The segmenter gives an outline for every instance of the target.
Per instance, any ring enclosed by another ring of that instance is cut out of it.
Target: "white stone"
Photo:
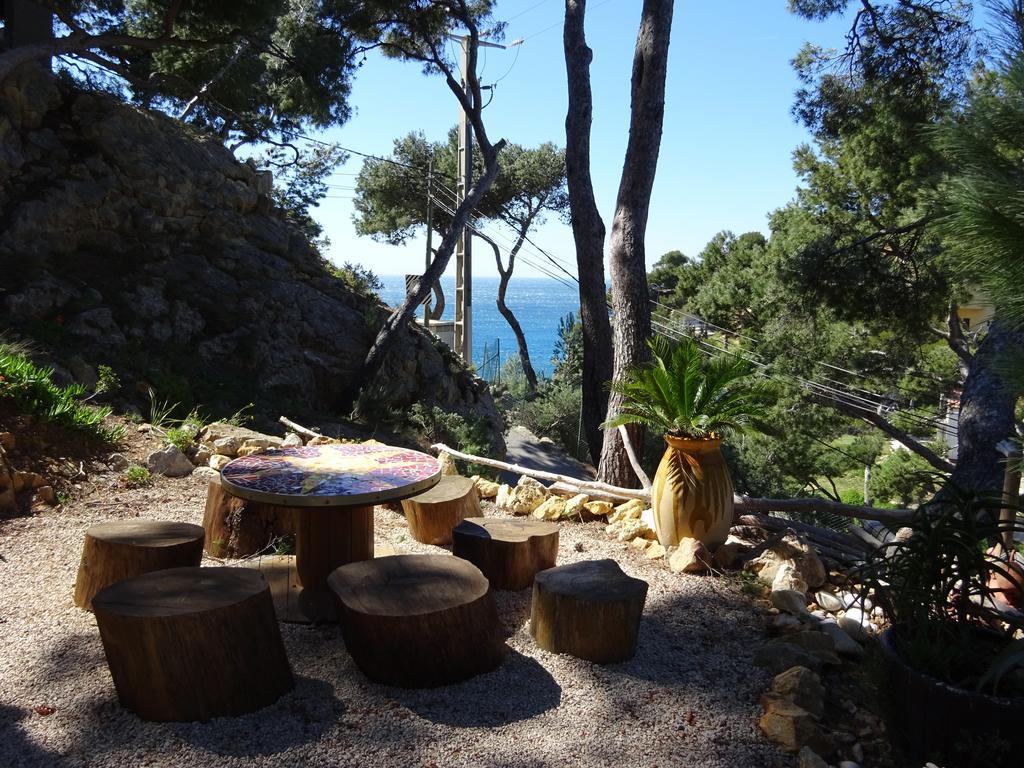
[[[151,473],[172,477],[183,477],[191,474],[194,468],[191,462],[177,447],[172,445],[158,451],[151,453],[147,459],[147,464]]]
[[[209,466],[218,472],[232,460],[228,457],[220,454],[215,454],[209,458]]]
[[[858,608],[849,608],[838,617],[837,622],[838,626],[855,640],[860,643],[864,643],[868,641],[872,628],[867,616]]]
[[[304,445],[301,437],[298,434],[289,432],[281,442],[282,447],[300,447]]]
[[[239,437],[233,436],[229,436],[218,439],[213,442],[213,452],[217,455],[227,456],[232,459],[237,456],[238,450],[241,447],[242,441]]]
[[[842,610],[846,606],[842,600],[833,593],[823,590],[819,590],[814,597],[817,604],[825,611],[831,613],[837,613]]]
[[[806,604],[806,595],[802,592],[790,589],[773,589],[770,594],[770,601],[772,605],[782,611],[801,617],[809,616]]]
[[[840,627],[835,619],[831,618],[827,618],[819,622],[818,629],[823,633],[831,637],[835,644],[835,648],[838,653],[849,657],[858,659],[864,657],[864,650],[851,636]]]

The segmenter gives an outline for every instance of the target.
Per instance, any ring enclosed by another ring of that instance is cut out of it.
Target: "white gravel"
[[[774,749],[758,731],[759,696],[769,677],[750,662],[762,635],[762,612],[726,580],[677,575],[623,545],[607,539],[598,523],[562,525],[559,563],[612,556],[626,572],[650,583],[637,654],[630,662],[603,667],[536,649],[528,632],[529,592],[496,594],[498,608],[509,633],[510,656],[498,670],[455,686],[415,691],[380,686],[367,680],[350,661],[337,626],[280,625],[297,681],[296,688],[273,705],[250,715],[198,724],[146,724],[118,705],[92,614],[75,609],[71,598],[83,534],[90,525],[123,516],[201,522],[206,483],[196,478],[165,480],[141,491],[108,491],[40,515],[0,522],[0,766],[240,766],[589,766],[737,768],[791,765],[793,760]],[[400,515],[378,507],[376,517],[378,541],[402,552],[443,551],[413,542]]]

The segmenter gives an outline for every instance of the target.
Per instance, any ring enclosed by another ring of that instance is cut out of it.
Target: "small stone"
[[[782,638],[770,641],[760,648],[755,654],[753,662],[756,666],[764,667],[774,674],[778,674],[796,666],[802,666],[817,672],[822,666],[821,660],[813,654],[795,645],[782,642]]]
[[[787,699],[769,694],[762,699],[766,711],[758,723],[767,738],[788,751],[796,752],[805,746],[809,746],[816,751],[831,752],[833,748],[828,737],[822,731],[813,715]]]
[[[805,746],[800,749],[798,756],[798,768],[829,768],[828,763],[809,747]]]
[[[282,447],[302,447],[303,443],[302,438],[296,433],[289,432],[283,439],[281,443]]]
[[[629,546],[635,549],[642,551],[646,550],[653,543],[648,540],[641,537],[639,537],[632,540],[629,544]]]
[[[52,486],[44,485],[35,490],[35,494],[37,499],[43,502],[51,505],[56,503],[56,494]]]
[[[824,590],[820,590],[814,594],[815,602],[825,611],[831,613],[837,613],[845,607],[843,601],[832,593]]]
[[[262,435],[245,438],[241,444],[240,449],[257,448],[263,451],[275,448],[280,448],[284,439],[274,436]]]
[[[578,494],[565,501],[561,517],[567,519],[579,519],[582,515],[582,511],[589,500],[589,496],[585,494]]]
[[[224,468],[231,460],[229,457],[219,454],[215,454],[209,458],[209,466],[218,472]]]
[[[643,520],[635,519],[622,520],[618,527],[616,539],[621,542],[628,542],[638,537],[642,537],[646,538],[646,535],[649,530]]]
[[[729,570],[734,567],[738,558],[739,550],[739,544],[735,542],[727,542],[716,548],[713,556],[715,564],[720,570]]]
[[[770,584],[774,581],[777,572],[785,563],[791,565],[803,581],[810,586],[816,588],[825,583],[826,571],[820,558],[811,546],[794,532],[790,530],[777,542],[757,557],[747,563],[745,567],[756,573],[763,582]]]
[[[15,450],[17,442],[16,436],[13,433],[4,431],[6,432],[0,432],[0,446],[6,451],[11,451]]]
[[[171,445],[161,450],[151,453],[147,459],[147,465],[151,473],[163,475],[169,477],[183,477],[191,474],[194,468],[191,462],[176,446]]]
[[[590,516],[594,518],[599,517],[605,517],[609,515],[615,507],[611,502],[605,501],[589,501],[584,506],[585,509]]]
[[[771,692],[788,699],[809,712],[819,718],[824,714],[825,702],[825,689],[818,674],[805,666],[795,666],[775,676],[772,681]]]
[[[781,642],[797,646],[814,655],[824,663],[838,665],[840,661],[835,651],[835,644],[831,637],[818,632],[809,631],[787,635],[772,642]]]
[[[775,615],[770,619],[768,627],[770,633],[776,636],[790,632],[800,630],[804,625],[797,617],[788,613],[783,612]]]
[[[561,517],[566,504],[566,500],[557,496],[550,496],[541,503],[532,513],[533,517],[541,520],[556,521]]]
[[[44,478],[36,472],[15,472],[13,476],[13,488],[15,492],[19,492],[25,489],[36,489],[46,484]]]
[[[482,478],[476,477],[474,481],[476,487],[480,498],[487,499],[495,498],[498,494],[501,487],[499,484]]]
[[[639,519],[646,504],[641,499],[632,499],[616,507],[613,512],[608,516],[608,523],[614,523],[626,519]]]
[[[770,594],[770,601],[773,607],[799,617],[804,617],[809,615],[806,605],[806,597],[804,593],[800,591],[788,589],[773,589]]]
[[[669,558],[669,567],[673,572],[696,573],[701,573],[707,570],[712,562],[712,558],[706,547],[698,540],[690,538],[683,538],[676,549]]]
[[[645,557],[653,560],[665,557],[666,553],[666,549],[659,542],[655,541],[650,543],[644,551]]]
[[[194,464],[198,466],[204,466],[208,464],[210,458],[213,454],[212,446],[202,442],[197,448],[192,458]]]
[[[213,444],[213,452],[218,455],[222,455],[231,458],[236,457],[242,442],[240,438],[235,436],[229,436],[215,440]]]
[[[207,466],[199,466],[193,471],[193,476],[203,479],[211,480],[219,477],[219,472],[211,467]]]
[[[834,618],[829,617],[819,622],[818,626],[818,630],[828,636],[833,640],[836,652],[842,655],[857,659],[863,658],[864,654],[863,648],[847,633],[840,627]]]
[[[254,445],[249,446],[242,446],[237,449],[237,457],[244,457],[252,455],[264,453],[267,449]]]
[[[445,451],[441,451],[438,456],[438,460],[440,467],[441,475],[452,476],[459,474],[458,468],[453,457]]]
[[[115,452],[110,455],[107,459],[107,466],[112,470],[120,472],[128,468],[130,461],[124,454]]]
[[[844,760],[839,763],[839,768],[860,768],[860,764],[854,761]]]
[[[859,742],[854,744],[851,748],[851,753],[854,759],[858,763],[864,763],[864,753],[863,746]]]
[[[849,608],[836,618],[838,627],[859,643],[868,643],[871,624],[868,618],[860,608]]]

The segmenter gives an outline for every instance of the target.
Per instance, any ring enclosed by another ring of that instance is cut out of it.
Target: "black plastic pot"
[[[893,705],[892,715],[896,738],[902,741],[909,757],[918,760],[940,758],[946,768],[963,768],[1017,764],[1024,750],[1024,698],[1001,698],[956,688],[909,667],[899,655],[894,643],[896,628],[889,628],[881,636],[881,647],[887,662],[889,677],[889,692]],[[1014,762],[992,762],[1001,758],[1006,759],[1015,754]]]

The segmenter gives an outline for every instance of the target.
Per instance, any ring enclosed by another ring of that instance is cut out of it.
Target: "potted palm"
[[[887,662],[895,728],[913,759],[939,759],[942,765],[955,766],[1010,764],[1012,756],[1024,748],[1024,668],[1024,640],[1014,638],[1024,629],[1024,616],[1002,601],[999,584],[1017,579],[1014,551],[1005,553],[988,546],[1017,524],[998,520],[999,502],[954,492],[954,502],[921,507],[909,527],[911,534],[884,548],[865,564],[861,577],[863,594],[882,610],[891,626],[881,635],[881,647]]]
[[[637,423],[662,432],[667,446],[656,473],[651,490],[656,535],[663,546],[677,546],[682,538],[693,538],[712,548],[725,541],[733,518],[733,485],[720,448],[726,432],[742,430],[764,414],[770,401],[768,381],[756,376],[753,364],[735,355],[706,356],[693,339],[685,338],[677,342],[656,336],[650,343],[652,360],[611,384],[611,389],[625,400],[618,415],[604,424],[607,429]]]

